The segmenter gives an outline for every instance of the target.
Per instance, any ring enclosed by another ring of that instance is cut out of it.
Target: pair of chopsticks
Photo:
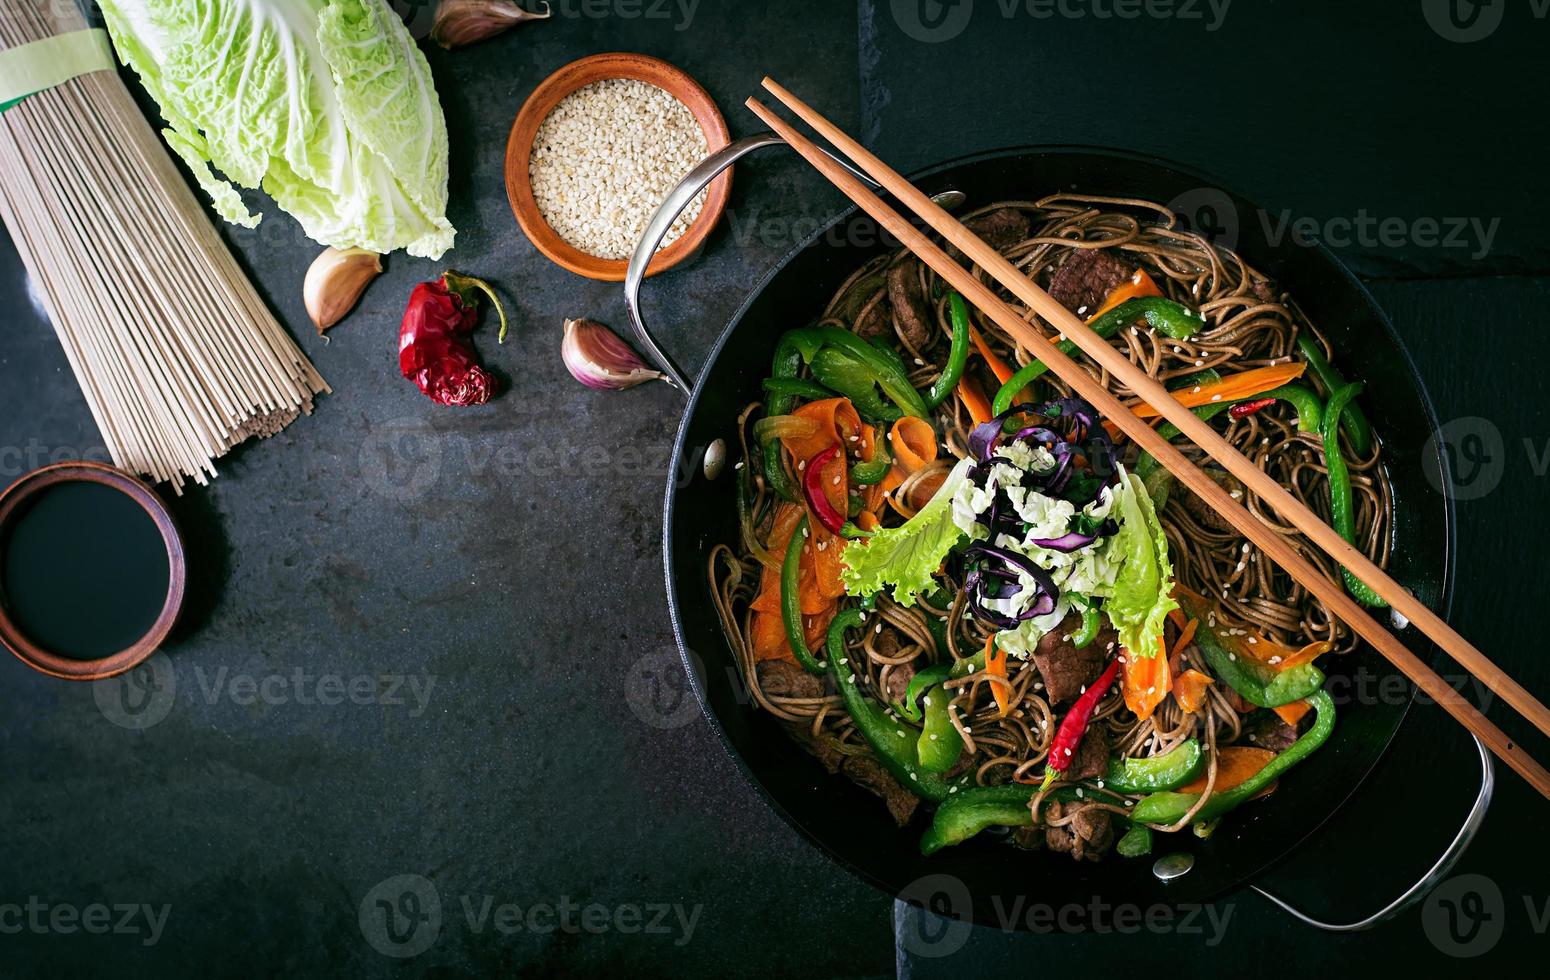
[[[913,224],[891,208],[846,169],[754,97],[746,105],[818,171],[922,261],[1011,336],[1287,572],[1546,797],[1550,799],[1550,774],[1350,597],[1341,583],[1331,580],[1237,501],[1100,383]],[[1230,444],[1153,379],[983,241],[887,165],[779,84],[766,76],[763,87],[915,215],[1148,404],[1323,551],[1354,574],[1487,687],[1550,736],[1550,710]]]

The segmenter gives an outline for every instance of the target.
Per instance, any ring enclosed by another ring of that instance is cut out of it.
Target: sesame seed
[[[544,221],[563,239],[583,251],[604,259],[626,259],[632,254],[658,204],[689,170],[708,153],[704,134],[688,107],[661,88],[633,79],[607,79],[583,86],[560,101],[542,121],[534,138],[528,173],[533,196]],[[706,198],[703,191],[675,221],[658,248],[677,240],[698,218]]]

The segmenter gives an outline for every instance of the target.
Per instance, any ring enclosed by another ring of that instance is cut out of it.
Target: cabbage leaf
[[[396,14],[383,0],[100,0],[106,24],[121,60],[135,71],[167,121],[163,136],[226,220],[252,228],[261,218],[249,210],[236,188],[261,188],[298,221],[307,235],[322,244],[387,252],[404,247],[410,254],[438,259],[452,244],[455,232],[446,217],[449,137],[427,61]]]

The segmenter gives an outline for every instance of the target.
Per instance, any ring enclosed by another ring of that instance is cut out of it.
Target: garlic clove
[[[542,12],[528,11],[515,3],[502,0],[441,0],[437,7],[431,30],[431,38],[446,50],[474,43],[503,32],[516,24],[531,20],[546,19],[552,15],[549,4],[544,1]]]
[[[601,390],[620,390],[653,380],[665,380],[664,374],[646,367],[639,355],[607,327],[588,319],[577,318],[565,320],[561,352],[566,367],[577,380],[588,387]]]
[[[380,254],[358,247],[343,249],[328,247],[316,258],[309,268],[304,281],[304,304],[320,335],[344,317],[355,305],[367,286],[382,270]]]

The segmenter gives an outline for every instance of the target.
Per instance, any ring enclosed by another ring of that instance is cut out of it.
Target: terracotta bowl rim
[[[583,251],[561,238],[543,217],[534,199],[529,177],[530,150],[539,125],[559,101],[586,84],[612,78],[628,78],[646,82],[664,90],[685,105],[695,117],[705,137],[708,154],[716,152],[730,143],[730,134],[722,114],[709,94],[694,78],[673,64],[648,55],[626,52],[608,52],[582,57],[563,66],[544,79],[525,100],[510,129],[505,159],[505,180],[509,202],[520,227],[536,248],[550,260],[576,274],[602,281],[623,281],[629,260],[600,258]],[[729,196],[732,172],[730,168],[709,185],[701,212],[680,238],[656,252],[645,275],[655,275],[677,265],[696,252],[722,216]]]

